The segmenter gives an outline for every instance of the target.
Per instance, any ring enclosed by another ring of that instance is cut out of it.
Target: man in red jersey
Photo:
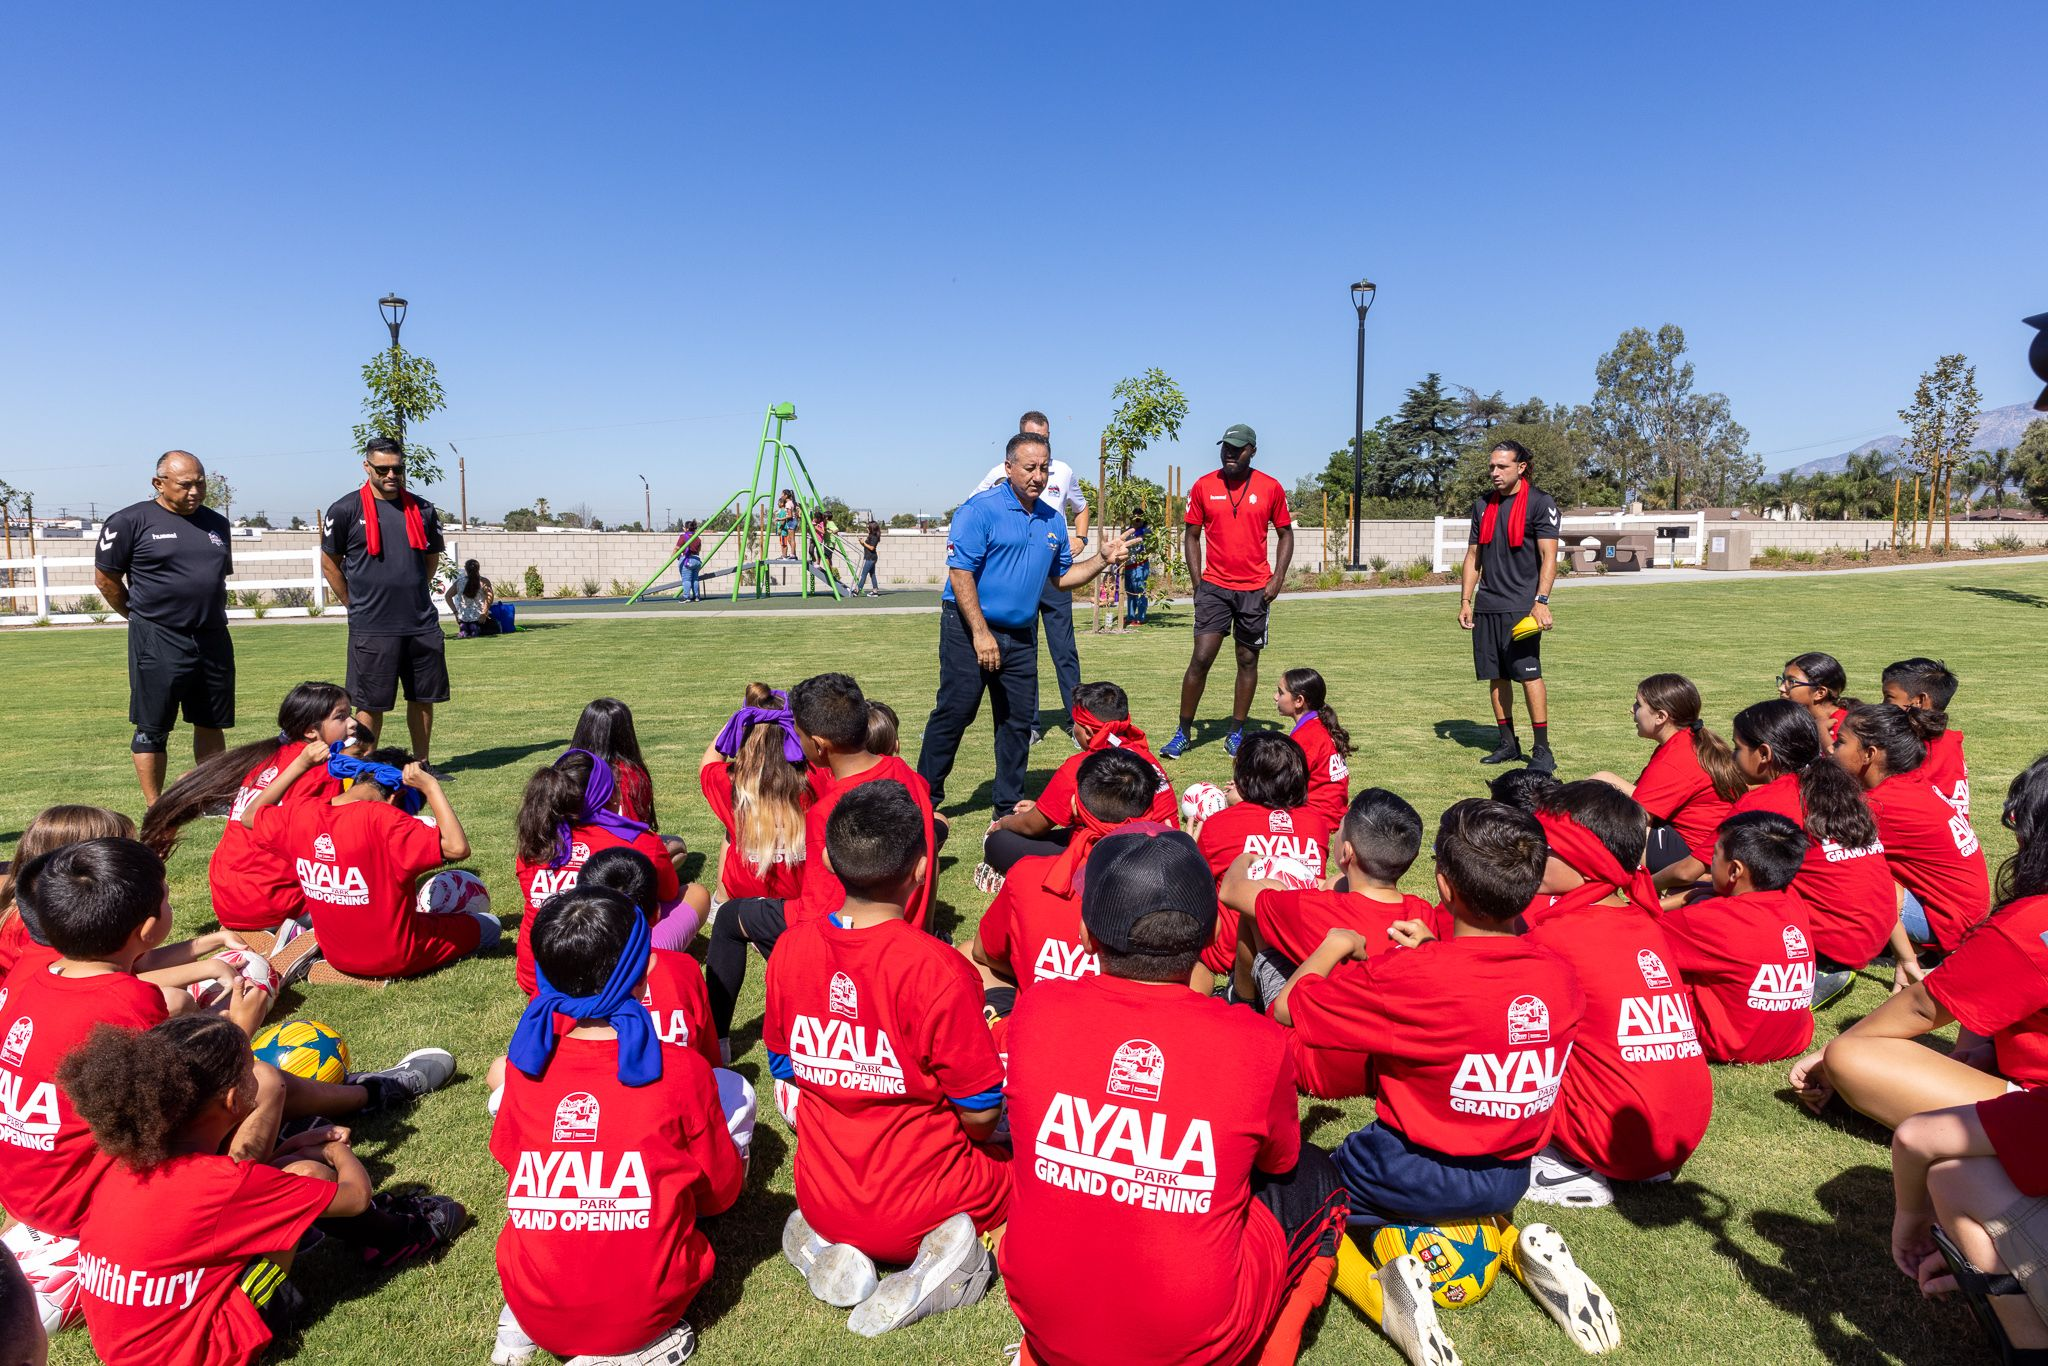
[[[1237,665],[1232,722],[1225,750],[1234,757],[1257,689],[1258,657],[1266,643],[1268,609],[1282,590],[1294,548],[1292,519],[1281,484],[1270,476],[1252,470],[1257,435],[1249,425],[1232,425],[1220,441],[1220,468],[1199,477],[1189,491],[1184,534],[1184,554],[1191,578],[1196,582],[1193,652],[1183,680],[1178,730],[1161,752],[1164,759],[1179,759],[1191,745],[1194,715],[1226,631],[1234,637]],[[1278,528],[1277,566],[1266,559],[1267,528]]]

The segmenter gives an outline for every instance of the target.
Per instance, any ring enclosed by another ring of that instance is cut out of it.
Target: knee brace
[[[131,752],[138,754],[161,754],[167,751],[169,731],[153,731],[138,728],[131,741]]]

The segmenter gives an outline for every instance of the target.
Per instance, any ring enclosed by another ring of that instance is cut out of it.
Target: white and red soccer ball
[[[1180,812],[1183,825],[1192,825],[1208,819],[1224,809],[1227,804],[1227,799],[1222,789],[1213,783],[1197,782],[1188,786],[1183,792],[1180,799]]]
[[[214,959],[228,964],[237,976],[255,989],[274,995],[277,989],[276,974],[267,959],[253,950],[244,948],[228,948],[213,954]],[[193,985],[189,991],[196,1004],[204,1010],[225,1006],[229,999],[229,986],[217,978],[208,978]]]
[[[437,873],[420,883],[416,901],[417,909],[422,914],[488,913],[490,905],[489,894],[482,880],[472,873],[457,868]]]
[[[1282,855],[1255,858],[1247,867],[1246,876],[1253,881],[1273,881],[1297,891],[1318,889],[1322,884],[1315,871],[1302,861]]]

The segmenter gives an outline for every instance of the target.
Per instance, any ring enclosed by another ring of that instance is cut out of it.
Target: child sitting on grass
[[[1334,829],[1343,822],[1349,803],[1350,774],[1346,760],[1355,752],[1353,742],[1327,698],[1327,686],[1322,675],[1313,668],[1303,667],[1286,671],[1274,695],[1280,715],[1292,725],[1288,733],[1304,751],[1308,775],[1307,801]]]
[[[844,902],[831,913],[794,925],[769,959],[763,1040],[774,1076],[800,1092],[794,1174],[798,1206],[783,1230],[783,1251],[821,1301],[853,1310],[848,1327],[870,1337],[981,1298],[994,1263],[976,1236],[1004,1224],[1010,1195],[1010,1153],[987,1145],[1000,1115],[1004,1071],[983,1018],[980,983],[962,954],[906,922],[905,906],[930,872],[921,837],[926,816],[900,782],[885,780],[855,786],[837,800],[828,823],[824,851],[844,888]],[[885,1279],[878,1278],[876,1262],[909,1265]]]
[[[1691,887],[1705,874],[1710,863],[1716,830],[1747,790],[1747,782],[1728,744],[1701,722],[1702,702],[1696,686],[1682,674],[1662,673],[1644,678],[1638,685],[1631,711],[1638,736],[1657,746],[1633,783],[1610,772],[1592,774],[1635,800],[1654,821],[1644,862],[1662,891]]]
[[[664,1048],[641,995],[654,957],[646,916],[624,896],[586,882],[549,900],[534,918],[531,934],[539,989],[513,1036],[503,1096],[491,1136],[491,1154],[509,1173],[508,1218],[497,1244],[497,1265],[505,1300],[492,1361],[511,1366],[530,1360],[536,1344],[559,1356],[680,1362],[694,1349],[695,1331],[684,1315],[714,1269],[715,1255],[698,1219],[730,1209],[745,1183],[742,1158],[726,1128],[710,1063],[690,1048]]]
[[[1293,739],[1268,730],[1246,735],[1234,761],[1234,780],[1226,792],[1231,804],[1190,829],[1220,885],[1232,864],[1248,854],[1247,877],[1305,889],[1323,883],[1326,851],[1333,828],[1323,815],[1307,804],[1308,774],[1304,751]],[[1240,947],[1239,912],[1225,906],[1217,918],[1216,940],[1203,955],[1203,968],[1237,982],[1250,979],[1251,955]]]
[[[1924,724],[1920,727],[1927,753],[1919,775],[1967,821],[1970,814],[1970,793],[1962,733],[1950,724],[1947,711],[1959,684],[1955,675],[1943,662],[1925,657],[1915,657],[1886,666],[1882,674],[1882,701],[1922,715]]]
[[[470,844],[437,779],[402,750],[388,747],[357,760],[317,742],[304,746],[284,771],[249,804],[239,818],[268,850],[294,861],[321,955],[334,971],[363,979],[419,975],[472,954],[499,940],[501,924],[486,911],[427,914],[415,909],[418,879],[443,864],[468,857]],[[328,801],[281,805],[294,784],[324,765],[329,776],[353,780],[350,787]],[[423,804],[433,813],[434,826],[414,818]]]
[[[448,1196],[377,1196],[344,1128],[318,1125],[253,1158],[231,1150],[258,1105],[257,1065],[245,1035],[220,1017],[190,1015],[142,1030],[101,1025],[64,1061],[58,1077],[108,1162],[80,1232],[79,1274],[84,1315],[96,1353],[109,1366],[241,1366],[255,1362],[304,1302],[288,1279],[299,1240],[317,1224],[371,1267],[386,1268],[421,1259],[454,1237],[465,1217],[462,1207]]]
[[[805,749],[782,694],[765,683],[749,683],[744,701],[707,748],[700,762],[699,779],[704,800],[726,833],[719,865],[718,898],[720,903],[762,897],[787,900],[800,894],[806,855],[806,813],[815,795],[807,780]]]
[[[1565,1066],[1584,1013],[1584,997],[1569,966],[1553,953],[1517,937],[1513,926],[1539,890],[1548,849],[1536,819],[1494,802],[1472,799],[1453,804],[1440,819],[1435,844],[1437,889],[1454,920],[1452,938],[1369,959],[1361,936],[1336,928],[1292,977],[1273,1005],[1273,1018],[1293,1029],[1292,1046],[1303,1090],[1322,1097],[1375,1096],[1377,1117],[1331,1153],[1350,1193],[1353,1227],[1363,1235],[1381,1222],[1422,1223],[1506,1215],[1529,1186],[1531,1159],[1546,1141]],[[1349,1236],[1340,1247],[1334,1285],[1418,1365],[1455,1361],[1455,1352],[1437,1320],[1425,1272],[1401,1257],[1376,1270]],[[1599,1355],[1620,1345],[1614,1309],[1553,1229],[1536,1223],[1513,1237],[1506,1265],[1583,1351]]]

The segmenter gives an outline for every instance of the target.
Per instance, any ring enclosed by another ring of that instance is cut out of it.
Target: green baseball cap
[[[1238,448],[1255,447],[1257,443],[1256,434],[1253,428],[1244,424],[1234,424],[1228,428],[1218,444],[1226,444]]]

